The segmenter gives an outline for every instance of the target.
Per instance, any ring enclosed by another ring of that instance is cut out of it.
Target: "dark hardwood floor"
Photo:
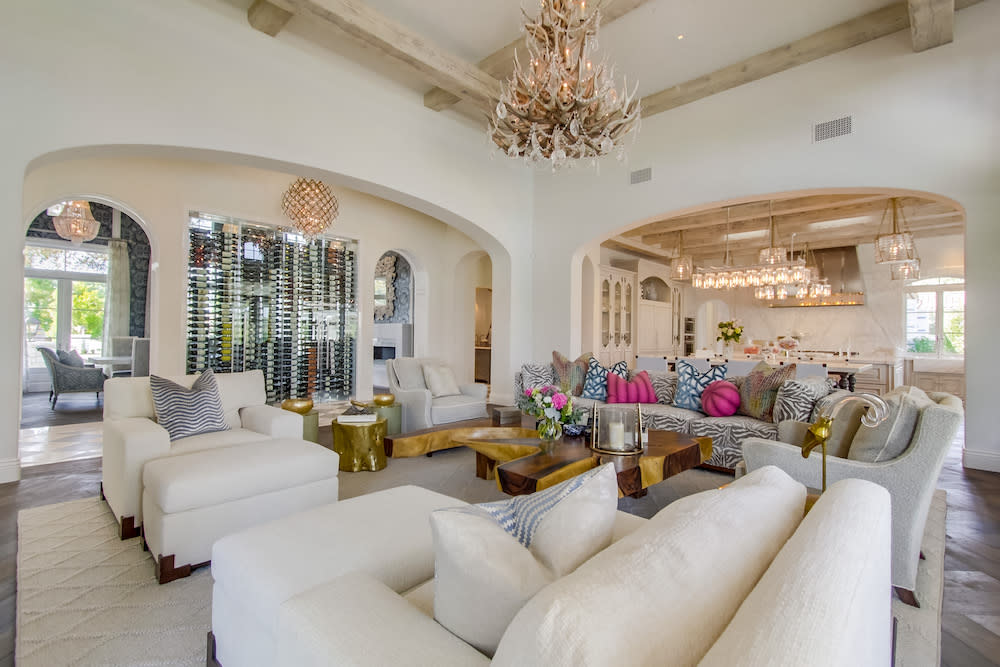
[[[102,421],[103,415],[103,393],[99,399],[93,392],[61,394],[53,410],[49,404],[48,391],[22,394],[22,403],[20,428],[36,428]]]
[[[942,627],[942,665],[949,667],[968,667],[1000,665],[1000,474],[962,469],[960,440],[952,447],[939,481],[939,487],[948,490],[947,542]],[[0,485],[0,529],[3,539],[0,555],[0,666],[13,665],[15,610],[16,522],[18,509],[95,496],[99,493],[100,459],[25,468],[22,481]]]

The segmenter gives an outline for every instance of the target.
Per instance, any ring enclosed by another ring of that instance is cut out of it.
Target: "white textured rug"
[[[139,539],[119,540],[113,515],[104,502],[94,498],[23,510],[18,515],[16,662],[20,667],[55,667],[65,665],[205,665],[206,634],[211,620],[211,579],[207,568],[195,572],[194,576],[162,586],[156,584],[152,556],[142,550]]]
[[[946,491],[940,489],[935,492],[929,512],[921,547],[926,559],[919,562],[915,593],[921,608],[913,608],[894,598],[892,605],[893,614],[897,621],[896,656],[895,667],[939,666],[941,661],[941,616],[943,593],[943,572],[945,553],[946,513]]]
[[[162,586],[156,584],[151,556],[142,550],[138,539],[120,541],[112,514],[105,503],[95,498],[24,510],[18,515],[16,662],[20,667],[76,665],[204,665],[206,634],[210,628],[211,579],[207,567],[190,577]],[[911,667],[940,664],[940,629],[946,509],[945,491],[935,492],[922,547],[927,560],[920,563],[916,592],[923,607],[915,609],[893,600],[893,612],[898,620],[896,667]]]

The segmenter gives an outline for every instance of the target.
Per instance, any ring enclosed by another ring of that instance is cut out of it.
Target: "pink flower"
[[[557,410],[562,410],[568,402],[568,399],[566,395],[562,393],[557,393],[552,396],[552,403],[553,407]]]
[[[524,391],[524,395],[527,397],[531,397],[533,392],[533,388],[526,388]]]

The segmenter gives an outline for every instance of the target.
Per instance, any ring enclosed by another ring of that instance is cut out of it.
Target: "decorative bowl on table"
[[[563,424],[563,435],[570,437],[577,437],[587,435],[589,434],[590,429],[588,424]]]
[[[391,406],[395,403],[395,396],[390,393],[385,393],[383,394],[375,394],[373,397],[373,402],[376,406],[380,407],[384,407]]]
[[[314,403],[312,399],[308,398],[290,398],[283,401],[281,405],[282,409],[304,415],[308,413],[312,410]]]

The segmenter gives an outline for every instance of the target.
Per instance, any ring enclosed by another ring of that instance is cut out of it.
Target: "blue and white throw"
[[[725,364],[711,368],[705,373],[701,373],[692,365],[685,361],[678,361],[676,365],[678,376],[678,384],[674,399],[674,406],[691,410],[703,411],[701,396],[707,386],[712,382],[725,379],[727,368]]]
[[[152,393],[154,407],[158,423],[167,430],[171,441],[202,433],[230,430],[224,415],[221,399],[213,372],[209,368],[199,376],[189,389],[167,379],[154,375],[150,375],[150,386]]]
[[[597,467],[552,487],[528,495],[516,496],[509,500],[480,504],[465,509],[484,512],[494,519],[499,526],[514,537],[526,548],[531,546],[532,539],[545,516],[556,507],[559,503],[584,486],[602,472],[603,467]]]
[[[588,364],[588,370],[585,378],[582,396],[589,399],[604,401],[607,399],[607,378],[609,372],[614,373],[624,379],[628,379],[628,369],[625,361],[618,362],[609,369],[602,366],[596,358],[591,357]]]

